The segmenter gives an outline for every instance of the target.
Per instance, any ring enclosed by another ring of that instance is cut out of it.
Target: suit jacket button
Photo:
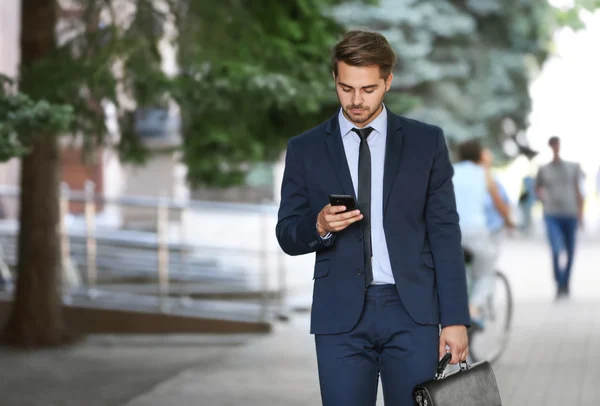
[[[363,269],[358,269],[356,273],[358,274],[356,275],[362,276],[363,274]]]
[[[356,240],[359,242],[363,241],[362,240],[362,236],[361,235],[357,235],[359,236],[356,236]]]

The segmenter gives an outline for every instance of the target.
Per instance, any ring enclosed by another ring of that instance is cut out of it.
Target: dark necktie
[[[361,226],[363,234],[363,240],[365,263],[365,286],[369,286],[373,280],[372,261],[371,217],[371,156],[369,147],[367,142],[367,138],[374,129],[371,127],[361,129],[353,128],[353,131],[357,133],[361,139],[359,151],[358,180],[358,207],[364,217],[361,221]]]

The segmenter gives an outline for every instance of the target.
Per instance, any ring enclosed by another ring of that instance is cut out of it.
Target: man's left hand
[[[450,364],[456,364],[463,361],[466,361],[468,356],[468,339],[466,326],[460,325],[456,325],[454,326],[447,326],[443,328],[440,336],[439,347],[439,357],[441,358],[447,353],[446,346],[448,346],[452,356]]]

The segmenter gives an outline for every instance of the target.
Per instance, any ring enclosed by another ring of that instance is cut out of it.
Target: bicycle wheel
[[[510,285],[505,275],[499,271],[495,271],[495,277],[494,290],[492,295],[490,295],[486,304],[482,309],[482,317],[484,324],[484,329],[473,332],[469,335],[469,350],[471,362],[477,362],[482,360],[486,360],[491,363],[495,362],[502,354],[506,348],[508,341],[512,318],[513,308],[513,300]]]

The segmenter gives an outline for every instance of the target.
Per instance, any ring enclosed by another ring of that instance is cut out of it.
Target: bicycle
[[[469,343],[469,356],[472,363],[485,360],[491,363],[497,361],[505,350],[508,343],[509,335],[511,327],[513,310],[513,299],[512,292],[509,281],[505,274],[498,270],[494,272],[494,290],[489,296],[484,306],[478,310],[480,310],[481,319],[483,323],[483,328],[472,327],[468,329]],[[473,254],[468,250],[463,248],[464,256],[468,274],[473,258]]]

